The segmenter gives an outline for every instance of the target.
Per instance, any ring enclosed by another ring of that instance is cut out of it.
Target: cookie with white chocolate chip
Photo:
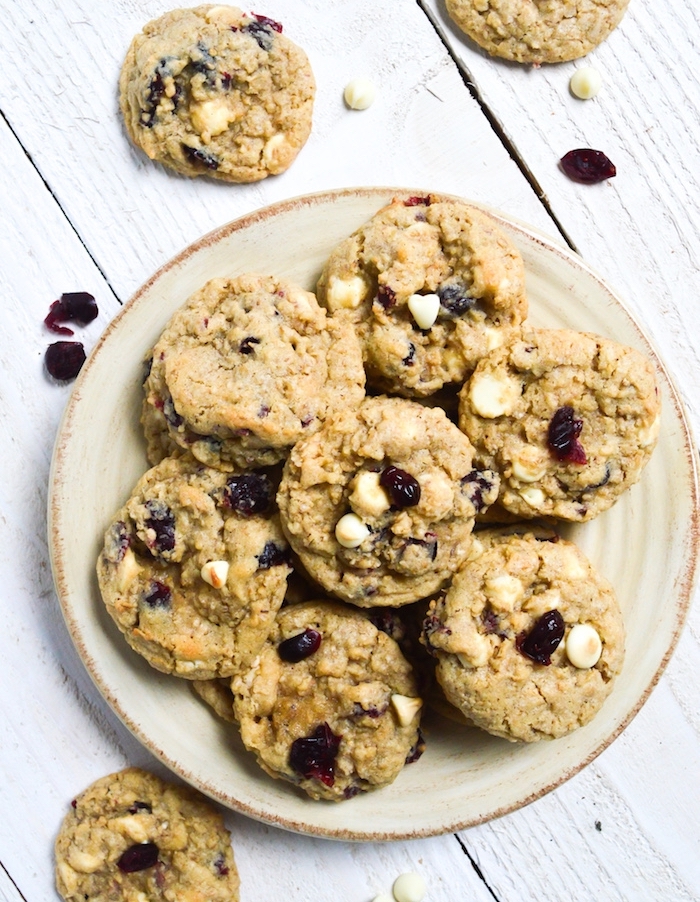
[[[660,401],[653,364],[640,351],[591,333],[541,329],[527,331],[509,346],[495,350],[482,361],[460,392],[459,424],[475,446],[479,465],[495,469],[501,476],[500,506],[521,518],[552,517],[573,521],[587,521],[613,505],[623,492],[636,482],[651,456],[659,435]]]
[[[249,664],[261,647],[283,601],[291,568],[289,548],[282,532],[274,502],[275,483],[266,472],[225,473],[205,466],[186,455],[176,458],[167,458],[140,478],[125,506],[116,514],[106,532],[97,565],[98,583],[108,611],[131,647],[158,670],[196,681],[228,676]]]
[[[588,53],[607,38],[620,22],[630,0],[538,0],[532,3],[519,0],[446,0],[447,11],[456,25],[490,55],[521,63],[556,63],[580,58]]]
[[[144,426],[166,425],[171,441],[186,449],[205,464],[223,469],[272,465],[282,460],[296,441],[314,432],[334,409],[356,405],[364,396],[365,379],[359,343],[350,323],[328,315],[312,294],[289,282],[265,275],[245,274],[234,278],[210,280],[173,315],[152,351],[150,370],[144,384],[146,404],[163,413],[161,418],[142,414]]]
[[[206,175],[229,182],[251,182],[285,171],[295,159],[310,134],[316,85],[306,53],[282,33],[282,25],[264,16],[243,13],[236,6],[204,5],[188,9],[175,9],[148,23],[131,43],[120,74],[120,106],[129,137],[149,157],[189,177]]]
[[[342,311],[353,320],[362,342],[369,385],[381,391],[411,397],[427,396],[450,384],[461,384],[487,351],[507,341],[527,314],[524,265],[517,249],[489,215],[465,203],[428,196],[392,201],[337,247],[330,255],[317,286],[319,300],[332,312]]]
[[[55,841],[56,887],[62,898],[68,902],[89,899],[95,902],[127,902],[174,899],[193,902],[239,902],[239,880],[229,834],[221,815],[202,795],[189,787],[167,783],[155,775],[135,767],[131,767],[98,780],[73,800]]]
[[[250,671],[232,680],[235,712],[244,744],[268,775],[295,783],[312,798],[340,801],[394,782],[407,760],[414,760],[422,746],[419,730],[421,703],[411,666],[403,656],[396,641],[375,626],[364,612],[329,601],[314,601],[282,608],[271,633]]]
[[[474,469],[472,444],[439,408],[430,408],[408,399],[381,397],[366,398],[357,408],[340,411],[313,436],[296,443],[286,463],[277,499],[285,535],[311,577],[330,594],[362,607],[401,606],[426,597],[443,586],[467,556],[475,515],[494,501],[498,491],[498,477],[491,471]]]
[[[479,532],[468,563],[456,574],[445,596],[432,603],[424,628],[424,642],[437,658],[436,675],[449,702],[459,708],[471,722],[493,734],[514,741],[534,741],[560,737],[591,721],[610,693],[624,658],[624,627],[621,612],[612,587],[595,569],[576,545],[561,538],[509,531]]]

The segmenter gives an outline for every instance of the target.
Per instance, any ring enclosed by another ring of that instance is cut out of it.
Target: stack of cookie
[[[270,275],[250,274],[210,281],[176,312],[148,356],[142,418],[151,466],[109,527],[98,563],[99,583],[107,608],[130,645],[158,669],[190,680],[214,711],[237,725],[244,743],[267,773],[299,785],[312,798],[340,800],[386,785],[422,752],[421,714],[429,706],[512,741],[559,737],[590,721],[608,695],[624,658],[624,628],[613,590],[573,543],[556,535],[555,522],[585,522],[611,506],[639,477],[654,448],[660,404],[652,365],[637,351],[594,335],[530,327],[523,260],[491,216],[465,203],[426,195],[396,199],[332,251],[314,293]]]

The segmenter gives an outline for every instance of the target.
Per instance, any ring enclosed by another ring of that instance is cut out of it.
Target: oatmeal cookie
[[[458,27],[491,55],[522,63],[558,63],[583,57],[607,38],[620,22],[630,0],[446,0],[447,11]]]
[[[188,787],[166,783],[155,775],[134,766],[98,780],[75,799],[64,819],[55,842],[56,888],[65,902],[134,902],[147,899],[156,902],[176,899],[180,902],[239,902],[239,880],[228,831],[220,814],[202,795]]]
[[[129,644],[155,668],[184,678],[202,680],[232,675],[239,667],[247,666],[262,646],[286,592],[290,553],[274,505],[275,484],[265,472],[227,473],[206,467],[188,456],[167,458],[140,479],[126,505],[118,512],[107,530],[97,566],[98,582],[107,609]]]
[[[408,760],[413,758],[420,743],[419,728],[421,702],[412,670],[395,641],[372,624],[364,613],[332,602],[316,601],[284,608],[252,669],[233,680],[234,708],[245,747],[256,754],[260,766],[270,775],[297,784],[312,798],[339,801],[392,783]]]
[[[425,597],[440,588],[467,557],[475,514],[494,500],[499,489],[496,473],[474,469],[472,447],[469,441],[441,410],[399,398],[375,397],[366,399],[359,407],[340,411],[312,437],[296,443],[286,463],[278,497],[283,527],[291,545],[311,577],[329,593],[360,606],[401,606]]]
[[[472,441],[480,465],[496,470],[501,476],[500,506],[520,517],[552,517],[575,521],[589,520],[613,505],[623,492],[637,481],[657,442],[660,419],[660,399],[652,363],[641,352],[597,335],[566,330],[531,330],[507,347],[492,352],[482,361],[461,391],[459,425]]]
[[[270,276],[248,274],[229,279],[212,279],[175,313],[153,349],[151,368],[144,384],[146,403],[161,411],[172,440],[207,465],[225,469],[271,465],[282,460],[297,440],[316,431],[330,411],[356,405],[364,396],[364,374],[360,345],[350,323],[328,315],[311,292]]]
[[[192,689],[209,707],[218,717],[231,723],[237,722],[233,712],[233,697],[230,678],[219,678],[210,680],[198,680],[192,681]]]
[[[235,6],[203,5],[188,9],[175,9],[148,23],[132,42],[122,67],[119,84],[121,110],[129,137],[147,156],[189,177],[204,175],[232,182],[253,182],[288,169],[310,135],[315,89],[313,74],[306,53],[282,33],[282,25],[264,16],[243,13]]]
[[[342,311],[354,321],[363,346],[369,385],[383,391],[406,396],[428,396],[447,384],[462,383],[487,351],[505,342],[527,315],[524,266],[519,252],[490,216],[463,202],[444,201],[429,196],[391,202],[333,251],[317,284],[318,299],[332,311]]]
[[[562,736],[591,721],[610,693],[624,658],[624,625],[613,589],[572,542],[510,531],[485,531],[475,538],[471,558],[455,576],[445,596],[433,602],[424,627],[424,641],[437,657],[437,676],[447,699],[471,722],[497,736],[528,742]]]

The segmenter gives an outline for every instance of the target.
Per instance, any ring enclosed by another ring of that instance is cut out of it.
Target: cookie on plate
[[[474,469],[472,444],[439,408],[429,408],[408,399],[381,397],[366,398],[357,408],[341,410],[314,435],[295,444],[286,463],[277,499],[283,526],[292,547],[311,577],[327,592],[362,607],[404,605],[425,597],[440,588],[467,557],[475,514],[496,499],[499,480],[494,472]]]
[[[557,63],[580,58],[588,53],[607,38],[620,22],[630,0],[446,0],[447,11],[458,27],[491,55],[522,63]]]
[[[193,691],[201,698],[218,717],[231,723],[237,722],[233,712],[233,697],[230,678],[219,678],[210,680],[196,680],[191,683]]]
[[[177,899],[188,902],[239,902],[239,880],[229,834],[221,815],[202,795],[190,788],[165,782],[155,775],[134,766],[97,780],[74,800],[64,819],[55,842],[56,888],[66,902],[128,902]]]
[[[244,13],[234,6],[204,5],[188,9],[175,9],[148,23],[132,41],[120,74],[120,106],[129,136],[149,157],[189,177],[204,175],[232,182],[251,182],[285,171],[292,163],[310,135],[315,88],[314,76],[305,52],[284,35],[280,24],[264,16]]]
[[[293,782],[313,798],[340,801],[393,782],[409,758],[413,760],[420,743],[419,728],[421,701],[410,664],[404,658],[397,643],[373,624],[365,613],[332,602],[316,601],[283,608],[269,637],[250,671],[232,680],[235,712],[245,747],[256,754],[260,766],[271,776]]]
[[[660,398],[652,363],[639,351],[594,334],[563,330],[529,330],[509,346],[494,351],[483,360],[460,392],[459,424],[474,445],[479,465],[497,470],[501,477],[500,506],[521,518],[552,517],[575,521],[589,520],[613,505],[623,492],[636,482],[655,448],[660,426]]]
[[[465,203],[424,196],[391,202],[333,251],[316,286],[320,301],[333,312],[342,311],[354,321],[362,342],[369,384],[377,389],[406,396],[428,396],[448,384],[461,384],[487,351],[507,341],[527,314],[524,265],[517,249],[489,215]]]
[[[283,459],[291,446],[303,436],[314,433],[331,411],[356,404],[364,397],[364,374],[360,344],[350,324],[327,314],[313,294],[281,279],[248,273],[235,278],[210,280],[173,315],[153,350],[150,371],[144,383],[146,403],[161,412],[171,439],[204,463],[223,469],[272,465]],[[148,412],[142,416],[146,427],[150,423]]]
[[[156,669],[185,678],[202,680],[232,675],[239,667],[247,666],[262,646],[286,592],[290,552],[273,503],[275,484],[265,472],[227,473],[206,467],[187,455],[177,458],[167,458],[142,476],[125,506],[116,514],[107,530],[97,566],[98,582],[108,611],[130,645]]]
[[[589,722],[609,695],[624,658],[624,628],[621,612],[612,587],[595,569],[576,545],[563,539],[546,538],[528,533],[485,531],[476,536],[469,562],[457,573],[445,595],[432,603],[424,628],[424,641],[437,657],[437,677],[448,701],[462,712],[469,721],[495,735],[514,741],[534,741],[560,737]]]

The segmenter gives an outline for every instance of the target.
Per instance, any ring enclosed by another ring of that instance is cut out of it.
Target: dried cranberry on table
[[[571,179],[583,183],[597,183],[616,176],[616,167],[602,151],[586,148],[570,150],[561,158],[560,163],[563,170]]]
[[[82,325],[86,325],[94,320],[98,314],[98,309],[94,296],[86,292],[72,292],[62,294],[60,298],[52,303],[48,314],[44,320],[45,325],[52,331],[64,335],[74,335],[73,330],[59,324],[67,322],[76,322]]]
[[[76,378],[86,359],[86,355],[82,343],[70,341],[58,341],[49,345],[45,353],[45,365],[49,374],[57,380],[66,381]]]

